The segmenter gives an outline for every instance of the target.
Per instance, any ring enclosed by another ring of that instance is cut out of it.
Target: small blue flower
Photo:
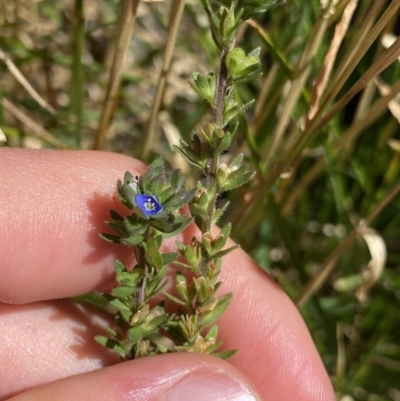
[[[140,194],[136,195],[135,200],[137,205],[146,216],[149,216],[154,215],[160,212],[163,208],[162,206],[154,196],[145,194]]]

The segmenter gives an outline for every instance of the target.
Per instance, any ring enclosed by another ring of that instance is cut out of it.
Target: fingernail
[[[250,389],[237,378],[218,373],[208,372],[200,372],[196,371],[191,375],[186,376],[174,384],[164,396],[161,401],[212,401],[257,401],[259,400]]]

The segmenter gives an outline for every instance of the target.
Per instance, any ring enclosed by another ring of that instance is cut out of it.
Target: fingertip
[[[239,353],[232,360],[232,364],[240,368],[253,382],[264,398],[270,396],[275,400],[320,401],[334,401],[335,397],[330,380],[304,321],[296,307],[287,295],[244,251],[239,249],[229,254],[224,258],[221,277],[223,284],[222,288],[231,291],[234,295],[230,306],[219,322],[220,333],[226,348],[239,348]]]
[[[43,401],[54,400],[55,394],[58,401],[74,401],[78,399],[102,401],[118,401],[122,399],[126,401],[185,401],[189,400],[194,401],[256,401],[261,399],[254,387],[236,368],[226,362],[214,357],[199,354],[178,353],[148,357],[115,365],[101,370],[60,380],[23,393],[11,399],[12,401],[37,400]]]
[[[99,233],[108,230],[104,222],[109,219],[109,210],[113,209],[124,213],[124,208],[119,201],[116,192],[116,181],[123,178],[125,171],[129,170],[133,174],[141,174],[145,169],[143,163],[126,156],[104,152],[82,151],[36,151],[20,149],[1,149],[2,168],[0,174],[2,189],[0,196],[0,223],[3,228],[0,232],[0,301],[10,303],[23,303],[43,299],[58,298],[76,295],[96,289],[101,289],[110,284],[113,277],[113,266],[116,258],[128,263],[131,259],[130,250],[107,243],[99,238]]]

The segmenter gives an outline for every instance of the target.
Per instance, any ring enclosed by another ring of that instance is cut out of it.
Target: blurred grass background
[[[397,195],[400,190],[400,81],[399,0],[287,0],[286,4],[243,25],[237,43],[247,51],[261,46],[264,75],[238,88],[237,97],[244,104],[254,98],[255,104],[240,121],[240,133],[226,158],[242,151],[258,173],[251,186],[225,195],[232,203],[225,218],[234,222],[234,238],[279,282],[300,308],[334,384],[339,400],[400,401],[400,200]],[[163,155],[169,163],[182,169],[193,183],[199,178],[171,148],[182,138],[188,140],[191,132],[210,119],[208,106],[199,100],[188,84],[192,70],[206,72],[218,65],[217,54],[199,0],[139,1],[133,0],[0,0],[0,146],[55,149],[96,149],[123,153],[149,161],[156,155]]]

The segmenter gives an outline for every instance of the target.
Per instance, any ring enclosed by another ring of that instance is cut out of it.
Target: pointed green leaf
[[[97,335],[96,337],[95,335],[95,340],[102,345],[108,348],[113,350],[115,352],[121,354],[127,354],[128,350],[122,346],[120,344],[118,341],[99,335]]]
[[[192,215],[201,217],[203,220],[207,218],[207,210],[205,210],[204,206],[201,206],[195,203],[191,203],[190,205],[189,203],[189,209]]]
[[[220,352],[212,353],[212,355],[225,360],[228,360],[237,354],[239,350],[237,349],[233,349],[229,350]]]
[[[212,255],[212,259],[222,258],[222,257],[236,249],[240,248],[240,245],[238,244],[235,245],[227,249],[217,252],[213,254]]]
[[[125,303],[118,299],[114,299],[109,303],[111,304],[117,308],[117,309],[121,311],[125,310],[130,312],[130,309]]]
[[[244,157],[242,153],[240,153],[228,164],[229,168],[233,170],[241,167],[243,161],[243,157]]]
[[[213,155],[219,155],[230,147],[232,140],[232,136],[230,132],[226,132],[220,140],[217,145],[214,149],[213,153],[215,154]]]
[[[184,301],[172,295],[167,292],[163,292],[164,295],[169,299],[175,303],[179,305],[181,305],[187,307],[187,303]]]
[[[161,268],[163,264],[161,255],[159,251],[158,246],[154,238],[150,236],[147,240],[147,246],[146,259],[150,265],[154,266],[157,270],[161,269]]]
[[[228,191],[245,184],[247,182],[253,177],[255,173],[251,171],[247,171],[247,167],[243,166],[237,170],[232,172],[225,180],[225,182],[219,182],[218,184],[218,188],[220,192],[223,192]]]
[[[174,252],[170,252],[172,253],[165,253],[161,254],[162,259],[162,263],[163,265],[167,265],[173,262],[178,258],[179,254],[180,253]]]
[[[174,149],[188,162],[199,169],[203,172],[205,172],[205,168],[206,162],[200,162],[197,160],[198,158],[196,154],[195,155],[193,151],[186,149],[188,148],[182,148],[174,145]]]
[[[192,88],[198,95],[206,100],[210,103],[211,107],[214,107],[214,99],[216,87],[216,78],[214,74],[210,73],[206,76],[197,72],[192,72],[193,81],[189,81],[189,83]]]
[[[201,322],[204,326],[210,324],[215,321],[225,312],[229,305],[231,301],[233,293],[227,293],[218,299],[214,308],[213,309],[202,316]]]
[[[143,238],[144,239],[142,235],[133,235],[131,236],[126,238],[122,238],[120,239],[120,243],[127,246],[131,246],[133,247],[143,242]]]
[[[154,331],[161,327],[168,321],[169,317],[170,316],[166,313],[160,314],[162,315],[157,316],[150,320],[145,322],[142,326],[146,333],[149,333]]]
[[[114,288],[113,287],[112,294],[113,295],[117,297],[126,297],[126,296],[134,294],[136,291],[136,289],[132,287],[122,286],[118,286]]]
[[[118,234],[123,237],[128,235],[128,233],[125,228],[122,221],[116,220],[118,221],[106,222],[105,223],[105,224]]]
[[[218,327],[219,326],[215,325],[211,327],[207,333],[207,335],[205,337],[206,340],[209,340],[213,338],[216,339],[218,335]]]
[[[167,266],[163,266],[154,277],[149,278],[149,282],[147,286],[146,285],[146,290],[147,298],[152,296],[157,288],[161,282],[165,277],[167,270]]]
[[[231,202],[227,201],[218,209],[216,209],[213,215],[212,224],[212,226],[216,224],[220,218],[227,209],[230,203]]]
[[[99,236],[103,239],[107,241],[108,242],[119,244],[121,243],[121,238],[118,236],[110,234],[105,233],[101,233]]]
[[[124,218],[115,211],[114,210],[110,210],[110,215],[113,220],[118,220],[122,221],[123,219]]]
[[[133,346],[134,345],[140,340],[144,333],[144,332],[141,326],[135,326],[131,328],[130,328],[127,333],[128,334],[127,338],[129,343]]]
[[[174,211],[180,208],[185,205],[189,202],[191,201],[198,191],[197,187],[187,191],[183,191],[174,195],[166,202],[164,206],[165,210],[170,211]]]

